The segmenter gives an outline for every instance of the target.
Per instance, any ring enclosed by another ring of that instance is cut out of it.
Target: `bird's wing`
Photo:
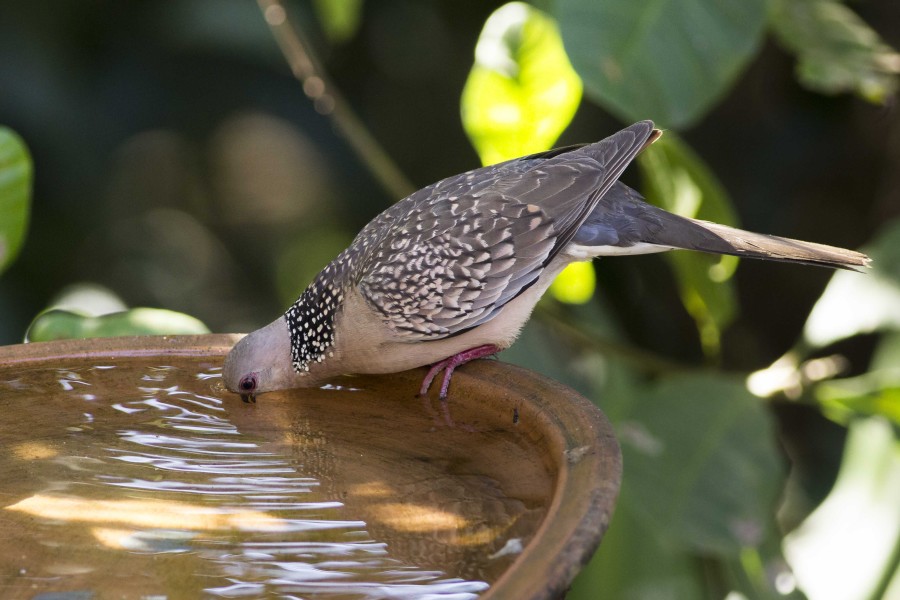
[[[626,168],[642,149],[654,141],[662,134],[659,130],[654,129],[652,121],[640,121],[599,142],[581,147],[573,151],[544,160],[524,174],[506,177],[493,188],[503,187],[505,192],[521,201],[538,204],[554,222],[554,229],[560,237],[550,259],[562,251],[575,236],[582,225],[613,186]]]
[[[521,203],[507,197],[494,195],[478,198],[469,196],[435,204],[428,211],[417,211],[374,250],[372,262],[359,284],[360,291],[368,302],[404,340],[434,340],[460,333],[487,320],[515,294],[536,279],[556,240],[551,223],[538,207]]]
[[[403,340],[415,341],[440,339],[461,333],[492,319],[509,302],[535,282],[549,261],[567,245],[586,218],[631,160],[654,137],[652,123],[642,121],[598,143],[568,151],[546,153],[477,170],[441,181],[411,196],[377,218],[366,238],[366,264],[360,271],[359,289],[364,297]]]

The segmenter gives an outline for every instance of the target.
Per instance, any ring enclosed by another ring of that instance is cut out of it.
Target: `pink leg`
[[[462,352],[434,364],[424,378],[419,393],[421,397],[426,395],[431,384],[438,373],[444,369],[444,373],[439,398],[446,399],[453,372],[457,367],[473,360],[495,354],[500,351],[496,345],[483,345]]]

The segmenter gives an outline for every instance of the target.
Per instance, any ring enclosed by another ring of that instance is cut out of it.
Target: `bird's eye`
[[[240,380],[239,385],[241,391],[247,392],[251,392],[255,390],[257,386],[257,378],[255,374],[250,374],[245,376]]]

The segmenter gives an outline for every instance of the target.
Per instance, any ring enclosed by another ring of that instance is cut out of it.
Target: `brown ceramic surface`
[[[226,495],[176,495],[166,486],[157,493],[114,482],[141,479],[121,469],[134,467],[195,490],[209,489],[210,474],[146,466],[161,456],[113,447],[135,437],[134,374],[158,383],[139,392],[157,404],[180,385],[198,398],[215,397],[222,417],[260,455],[278,458],[293,475],[314,482],[303,499],[333,534],[316,534],[323,544],[363,534],[387,550],[391,563],[447,579],[491,584],[481,598],[558,598],[594,551],[607,527],[618,490],[621,466],[619,451],[608,422],[596,408],[568,388],[520,368],[487,359],[467,365],[455,373],[449,405],[414,397],[423,369],[382,377],[342,378],[334,389],[265,394],[253,406],[222,390],[215,374],[235,336],[209,335],[67,341],[0,347],[0,429],[7,458],[0,460],[0,568],[0,596],[29,598],[40,592],[85,590],[103,596],[132,597],[165,592],[169,598],[215,596],[236,580],[251,581],[263,592],[315,594],[309,588],[285,582],[285,572],[262,566],[287,563],[262,554],[258,560],[245,551],[268,540],[294,540],[298,534],[272,533],[295,521],[283,510],[259,510],[260,503],[228,504]],[[26,402],[20,390],[48,368],[61,374],[39,399]],[[94,398],[80,392],[103,381],[122,397]],[[356,589],[341,581],[323,597],[350,597]],[[138,437],[153,447],[155,418]],[[160,545],[159,531],[176,537],[172,550]],[[152,537],[151,548],[133,548],[142,535]],[[198,371],[206,376],[179,383],[178,377]],[[92,370],[96,365],[116,365],[117,369]],[[163,415],[172,416],[171,407],[163,402]],[[237,548],[249,558],[236,561]],[[115,439],[100,442],[104,431]],[[72,421],[88,416],[88,424]]]

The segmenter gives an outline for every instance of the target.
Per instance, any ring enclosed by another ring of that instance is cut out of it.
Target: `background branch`
[[[330,117],[336,128],[388,194],[396,200],[404,198],[416,189],[371,134],[318,64],[300,30],[292,25],[280,0],[257,0],[261,11],[294,75],[301,83],[305,94],[312,101],[317,112]]]

